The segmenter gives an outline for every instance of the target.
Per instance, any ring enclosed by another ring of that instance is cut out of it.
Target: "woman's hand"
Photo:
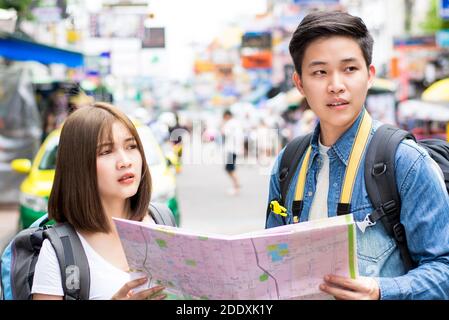
[[[161,300],[167,296],[161,292],[166,288],[162,286],[158,286],[147,289],[142,290],[136,293],[133,292],[133,289],[146,283],[149,280],[145,277],[127,282],[111,299],[114,300]]]

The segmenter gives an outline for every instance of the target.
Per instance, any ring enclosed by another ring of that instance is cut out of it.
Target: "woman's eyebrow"
[[[97,146],[98,150],[99,148],[112,146],[115,144],[111,142],[106,142],[104,143],[98,144]]]
[[[130,138],[126,138],[124,141],[125,143],[131,141],[135,141],[137,140],[133,137],[128,137]]]

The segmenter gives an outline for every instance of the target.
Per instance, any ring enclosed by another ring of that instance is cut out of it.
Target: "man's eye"
[[[354,66],[350,66],[348,67],[347,68],[346,66],[345,71],[352,72],[357,70],[358,68]]]
[[[314,75],[319,75],[317,76],[324,75],[327,73],[323,70],[316,70],[318,71],[314,71],[313,74]]]

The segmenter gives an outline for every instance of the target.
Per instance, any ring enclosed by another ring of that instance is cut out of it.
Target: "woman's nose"
[[[119,169],[126,168],[130,167],[132,164],[130,157],[125,153],[127,152],[122,151],[120,152],[119,153],[119,158],[117,162],[117,165]]]

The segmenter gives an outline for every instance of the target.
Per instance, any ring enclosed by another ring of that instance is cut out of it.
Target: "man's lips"
[[[335,100],[329,101],[326,105],[329,107],[335,107],[344,106],[350,103],[346,100],[342,99],[337,99]]]

